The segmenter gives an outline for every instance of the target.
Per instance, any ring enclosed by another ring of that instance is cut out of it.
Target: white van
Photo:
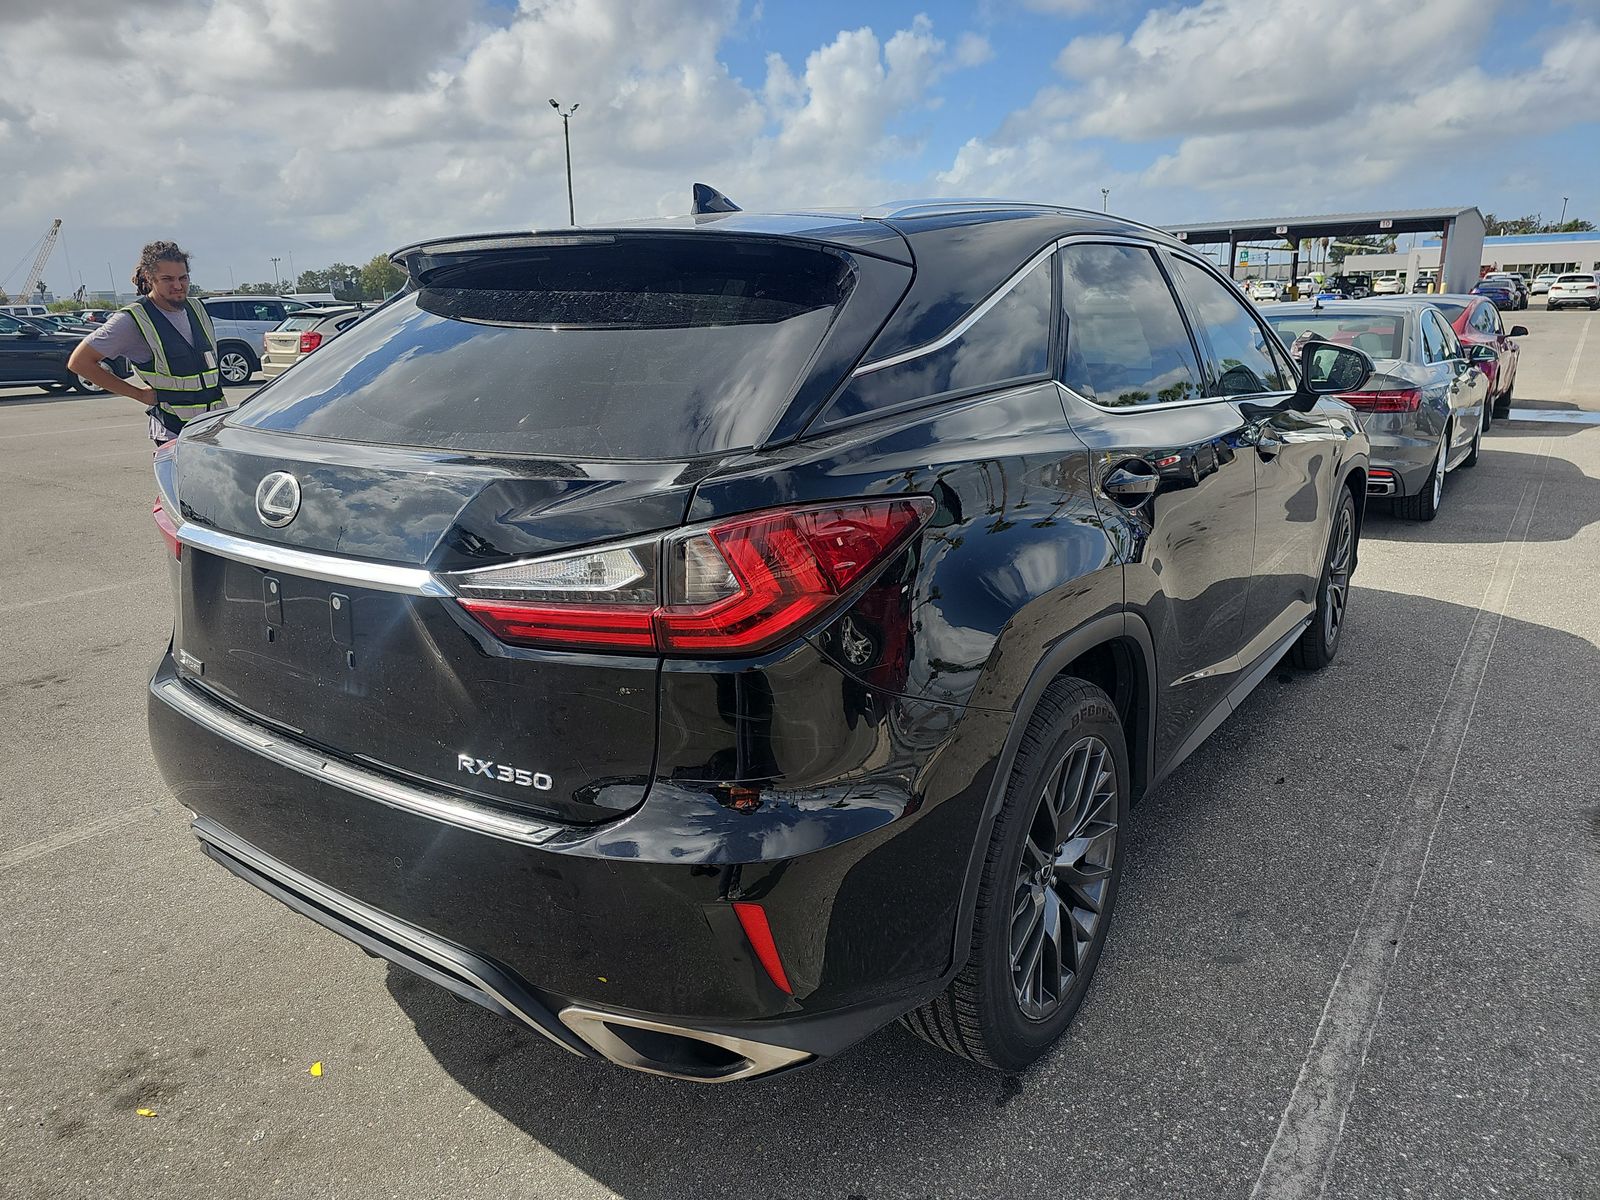
[[[42,304],[9,304],[0,306],[0,312],[12,315],[29,317],[49,315],[47,306]]]

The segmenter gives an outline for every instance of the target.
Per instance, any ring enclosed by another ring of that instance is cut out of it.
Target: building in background
[[[1522,273],[1530,279],[1542,272],[1600,271],[1600,232],[1575,232],[1484,237],[1482,246],[1480,273],[1493,270]],[[1366,272],[1376,275],[1400,274],[1410,282],[1419,271],[1438,271],[1440,243],[1438,238],[1423,238],[1412,248],[1400,248],[1392,254],[1351,254],[1345,260],[1344,270]]]

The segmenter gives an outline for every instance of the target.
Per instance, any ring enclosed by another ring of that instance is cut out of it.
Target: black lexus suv
[[[1366,494],[1367,445],[1350,409],[1331,395],[1360,387],[1371,365],[1357,349],[1315,341],[1297,364],[1211,263],[1156,230],[1104,215],[1035,205],[939,202],[859,213],[713,214],[571,231],[425,241],[396,253],[411,282],[403,294],[232,410],[195,421],[157,456],[157,522],[167,538],[176,593],[175,633],[149,687],[155,757],[210,858],[307,917],[580,1055],[691,1080],[722,1082],[777,1072],[838,1051],[895,1018],[948,1051],[1011,1072],[1048,1050],[1085,996],[1113,914],[1130,805],[1156,788],[1283,656],[1317,669],[1337,652]]]

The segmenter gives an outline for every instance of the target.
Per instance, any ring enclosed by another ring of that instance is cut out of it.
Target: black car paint
[[[1054,674],[1071,669],[1101,683],[1123,702],[1137,795],[1156,785],[1231,710],[1311,612],[1333,500],[1344,486],[1363,504],[1364,443],[1348,408],[1326,399],[1303,411],[1281,395],[1110,412],[1050,380],[805,432],[851,362],[824,361],[830,387],[814,382],[763,447],[684,463],[567,463],[341,444],[230,428],[225,416],[195,423],[164,470],[186,521],[256,539],[447,571],[774,506],[861,496],[925,494],[938,504],[928,528],[822,627],[759,659],[697,661],[529,650],[500,645],[449,603],[297,581],[279,612],[260,589],[268,573],[185,548],[175,645],[205,664],[199,673],[164,659],[148,706],[152,740],[169,787],[202,818],[311,877],[489,959],[557,1007],[573,1001],[830,1053],[936,992],[964,961],[978,865],[1030,707]],[[657,225],[677,231],[813,238],[917,266],[909,291],[862,356],[867,361],[925,343],[1056,238],[1113,236],[1183,252],[1164,235],[1097,215],[1034,211],[862,222],[728,213]],[[154,691],[173,679],[271,731],[346,757],[357,738],[362,769],[527,813],[545,831],[526,845],[428,819],[282,767],[197,726]],[[256,522],[250,502],[262,474],[288,468],[305,481],[304,521],[275,531]],[[763,903],[794,990],[786,995],[763,973],[729,910],[734,898]],[[548,796],[452,773],[459,751],[556,775]],[[1100,490],[1111,470],[1136,463],[1159,477],[1153,497],[1123,505]],[[335,592],[354,607],[353,645],[326,624]],[[869,666],[853,666],[844,645],[864,638],[875,650]],[[272,658],[298,637],[319,647],[291,663]]]

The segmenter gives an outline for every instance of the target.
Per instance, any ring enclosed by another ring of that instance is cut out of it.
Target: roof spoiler
[[[691,215],[698,215],[710,213],[725,213],[743,211],[740,207],[718,190],[708,185],[698,182],[693,185]]]

